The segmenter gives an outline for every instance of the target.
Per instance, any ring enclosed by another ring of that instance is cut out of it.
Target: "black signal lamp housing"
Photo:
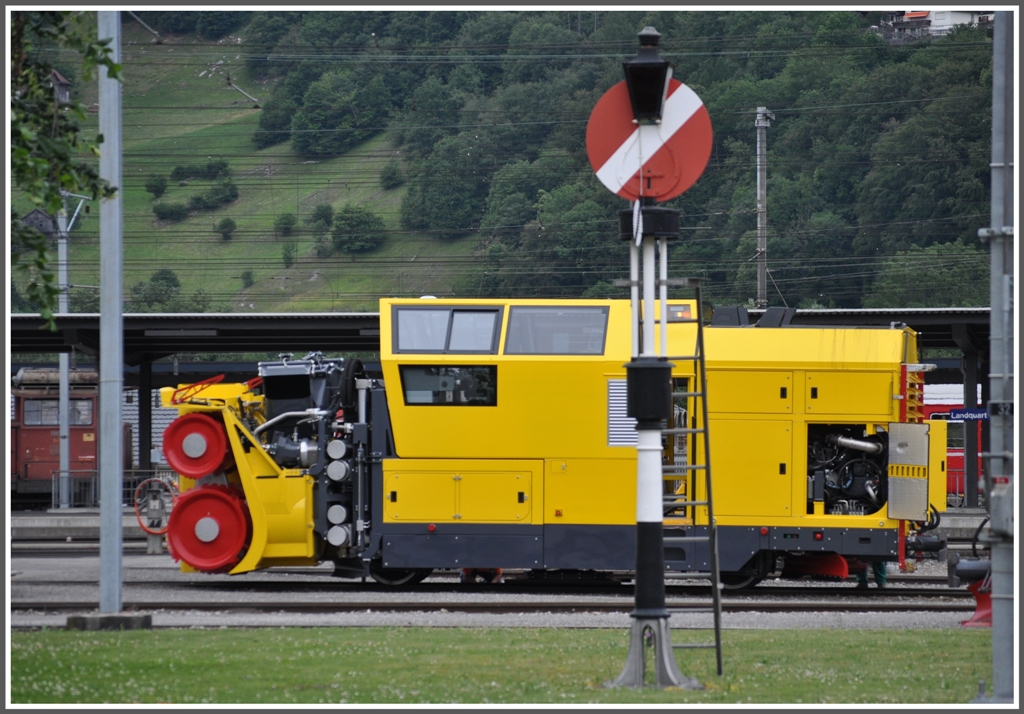
[[[661,58],[657,46],[661,36],[654,27],[647,26],[637,34],[640,41],[640,49],[635,58],[623,63],[624,72],[635,121],[639,123],[658,123],[661,119],[670,79],[672,75],[672,63]]]

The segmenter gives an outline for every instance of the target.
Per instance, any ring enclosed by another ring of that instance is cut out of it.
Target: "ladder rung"
[[[703,470],[707,468],[707,466],[703,464],[696,464],[692,465],[663,467],[662,472],[664,474],[680,474],[696,470]]]
[[[717,648],[717,645],[713,643],[709,644],[695,643],[693,644],[673,644],[672,647],[674,649],[704,649]]]
[[[670,505],[679,507],[700,506],[705,506],[709,505],[709,501],[692,501],[680,500],[669,498],[665,498],[663,501],[663,505]]]
[[[703,358],[699,355],[685,355],[681,356],[672,356],[663,358],[667,360],[684,361],[689,361],[700,360]]]
[[[661,434],[685,434],[706,433],[706,428],[670,428],[661,430]]]
[[[672,395],[674,397],[692,397],[705,396],[705,393],[701,391],[686,391],[682,392],[673,392]]]
[[[710,540],[710,536],[682,536],[678,537],[663,537],[663,545],[673,545],[697,542],[705,542]]]

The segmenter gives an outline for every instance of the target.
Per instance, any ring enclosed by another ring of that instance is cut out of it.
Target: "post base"
[[[111,630],[136,630],[152,628],[152,614],[139,614],[117,613],[115,614],[96,614],[68,616],[66,626],[67,630],[84,630],[88,631]]]
[[[683,675],[679,669],[673,653],[667,617],[659,618],[638,617],[633,619],[630,635],[630,643],[627,661],[623,670],[616,680],[607,684],[608,688],[642,688],[644,684],[645,664],[644,649],[648,639],[653,649],[655,668],[655,688],[677,688],[689,690],[702,690],[705,686],[694,678]]]

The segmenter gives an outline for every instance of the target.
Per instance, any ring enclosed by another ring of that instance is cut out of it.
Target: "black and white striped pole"
[[[638,312],[635,287],[643,287],[643,324],[634,321],[634,345],[642,344],[642,349],[627,366],[627,415],[637,420],[637,457],[635,606],[631,616],[630,646],[625,667],[611,687],[644,687],[646,647],[652,648],[655,686],[703,690],[701,682],[681,673],[674,657],[665,602],[663,539],[663,513],[662,430],[673,422],[672,365],[664,355],[664,339],[661,356],[655,352],[654,325],[656,283],[666,284],[655,274],[655,245],[659,248],[661,273],[667,272],[667,239],[679,235],[679,212],[672,209],[640,205],[637,210],[640,226],[632,218],[631,211],[622,212],[620,227],[634,229],[624,235],[632,239],[631,283],[635,316]],[[642,262],[642,282],[638,280],[636,268]],[[662,335],[666,325],[662,320]]]
[[[627,364],[627,415],[636,420],[637,438],[636,551],[635,606],[631,616],[630,645],[625,667],[611,687],[644,687],[646,647],[652,648],[655,686],[703,690],[702,683],[681,673],[674,657],[665,602],[663,538],[663,512],[662,431],[673,423],[672,365],[666,358],[667,241],[679,237],[679,210],[654,206],[655,198],[644,196],[644,178],[641,172],[639,195],[632,210],[620,211],[620,237],[631,241],[630,281],[633,322],[633,360]],[[636,124],[660,121],[672,67],[659,56],[656,47],[659,35],[652,27],[640,32],[641,50],[635,59],[623,65]],[[655,296],[660,292],[660,351],[655,346],[655,316],[659,309]],[[641,321],[638,290],[642,290],[642,326]],[[643,147],[639,149],[640,167],[644,166]],[[642,282],[638,272],[642,264]]]

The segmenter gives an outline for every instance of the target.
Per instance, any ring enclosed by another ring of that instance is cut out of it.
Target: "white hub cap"
[[[208,516],[200,519],[196,522],[194,530],[197,539],[205,543],[209,543],[216,539],[219,534],[219,525],[216,520]]]
[[[207,449],[207,441],[200,433],[189,433],[182,441],[182,450],[189,458],[198,458],[204,455]]]

